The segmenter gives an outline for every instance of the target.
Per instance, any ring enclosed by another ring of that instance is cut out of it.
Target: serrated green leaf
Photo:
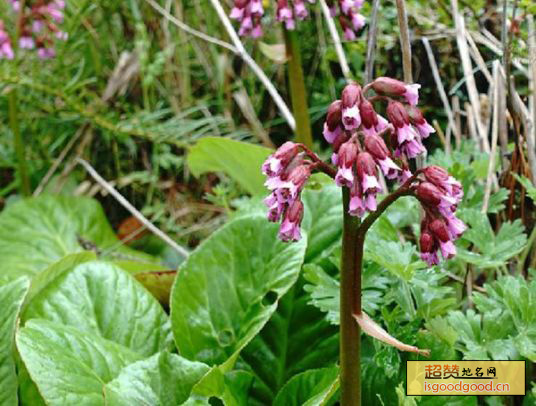
[[[459,311],[455,311],[450,313],[447,318],[450,324],[459,334],[459,344],[458,348],[464,355],[464,359],[479,359],[484,360],[493,359],[497,360],[506,359],[515,359],[517,352],[512,341],[509,337],[511,333],[513,326],[512,322],[508,315],[500,309],[483,315],[475,313],[471,308],[465,314]]]
[[[0,313],[0,406],[9,406],[17,404],[17,378],[14,355],[14,345],[15,329],[19,315],[19,312],[29,287],[29,279],[22,277],[11,282],[0,285],[0,302],[2,306]]]
[[[308,264],[304,266],[304,278],[308,283],[303,287],[310,294],[310,304],[325,312],[327,319],[331,324],[339,325],[340,301],[339,281],[326,273],[320,266],[312,264]],[[373,264],[368,264],[363,268],[362,281],[362,305],[365,312],[372,315],[379,307],[383,301],[383,292],[387,289],[388,279],[381,275],[381,269]]]
[[[522,184],[522,185],[525,189],[529,197],[536,203],[536,188],[529,179],[523,176],[517,175],[519,174],[512,173],[515,178],[518,182]]]
[[[56,196],[43,196],[22,200],[7,207],[0,215],[0,256],[2,260],[1,276],[11,279],[24,275],[33,276],[67,255],[81,252],[85,250],[78,237],[100,249],[116,247],[115,253],[131,258],[148,261],[151,257],[118,244],[119,241],[109,224],[99,203],[93,199],[78,197]]]
[[[536,361],[536,315],[534,311],[536,304],[536,280],[528,281],[521,277],[516,277],[508,275],[500,277],[495,281],[485,284],[486,294],[475,292],[473,295],[473,300],[479,311],[485,314],[501,309],[509,315],[515,327],[510,332],[515,346],[521,355],[533,361]]]
[[[374,238],[374,234],[367,236],[365,244],[365,259],[376,263],[391,272],[396,276],[408,282],[412,278],[415,271],[426,267],[425,263],[417,258],[416,247],[408,241],[403,243],[396,241],[386,241],[380,238]]]
[[[189,359],[202,361],[212,365],[227,362],[232,363],[239,353],[263,327],[277,308],[278,301],[296,281],[303,261],[306,247],[306,235],[297,243],[285,244],[277,239],[278,225],[270,223],[263,217],[245,217],[232,221],[211,236],[192,253],[179,271],[172,291],[171,314],[173,334],[181,355]]]
[[[508,260],[523,250],[527,240],[522,223],[519,219],[513,222],[507,222],[503,223],[498,233],[495,235],[488,218],[475,210],[465,210],[462,214],[464,220],[468,223],[470,227],[462,236],[463,239],[473,244],[476,252],[469,251],[464,248],[459,248],[458,253],[459,257],[465,261],[475,265],[481,268],[493,268],[501,266]]]
[[[337,389],[339,380],[339,371],[338,367],[332,367],[306,371],[295,376],[281,388],[274,401],[273,406],[324,406]]]
[[[194,146],[190,148],[187,159],[188,165],[194,176],[199,176],[204,173],[209,172],[223,172],[239,184],[248,192],[253,195],[260,195],[267,194],[267,190],[264,186],[265,178],[261,171],[261,166],[264,161],[273,151],[267,148],[249,143],[232,140],[227,138],[217,137],[205,137],[198,141]]]
[[[97,335],[120,344],[146,357],[172,346],[172,339],[168,317],[159,304],[140,284],[124,271],[112,264],[100,261],[91,261],[79,265],[67,272],[61,273],[38,292],[25,309],[22,316],[23,321],[39,318],[78,328],[80,331]]]

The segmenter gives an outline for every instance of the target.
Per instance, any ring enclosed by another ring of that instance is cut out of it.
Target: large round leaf
[[[124,347],[93,334],[81,331],[73,327],[58,324],[43,320],[31,320],[18,333],[16,338],[17,347],[33,381],[37,384],[40,392],[48,405],[104,405],[104,385],[117,377],[125,366],[142,359],[140,355]]]
[[[15,366],[14,351],[14,335],[16,323],[24,298],[29,286],[29,280],[23,277],[6,284],[0,285],[0,301],[2,308],[0,312],[0,406],[7,406],[17,404],[17,378]]]
[[[97,201],[89,198],[60,196],[40,196],[15,203],[4,210],[0,215],[0,257],[2,261],[1,276],[13,279],[22,275],[33,275],[41,271],[66,255],[83,251],[91,247],[97,250],[101,250],[114,247],[114,252],[124,257],[150,260],[149,256],[120,245],[118,240],[107,220],[101,207]]]
[[[61,273],[42,287],[23,312],[23,321],[35,318],[40,318],[75,327],[81,331],[95,334],[120,344],[144,356],[149,356],[172,345],[172,340],[168,318],[160,305],[135,279],[113,264],[100,261],[92,261],[78,265],[70,271]]]
[[[222,363],[234,357],[262,328],[276,309],[278,300],[296,281],[303,261],[306,245],[305,237],[297,243],[284,244],[277,237],[278,225],[270,223],[263,217],[246,217],[234,220],[215,233],[193,252],[179,272],[172,291],[171,306],[172,327],[175,340],[181,354],[187,358],[201,361],[211,364]]]

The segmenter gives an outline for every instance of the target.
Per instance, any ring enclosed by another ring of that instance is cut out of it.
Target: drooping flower
[[[346,130],[352,130],[356,129],[360,126],[361,122],[361,117],[359,107],[361,100],[361,87],[358,85],[353,83],[346,86],[343,90],[341,98],[342,104],[342,121]]]
[[[431,133],[435,133],[435,129],[429,124],[423,116],[421,111],[417,107],[409,105],[407,109],[411,124],[413,124],[417,129],[419,133],[422,138],[427,138]]]
[[[300,225],[303,218],[304,208],[303,204],[301,200],[296,199],[289,205],[285,212],[283,221],[280,228],[279,232],[279,236],[282,240],[286,242],[291,241],[297,241],[301,239]]]
[[[337,173],[335,177],[335,183],[339,186],[345,186],[350,188],[354,181],[354,166],[357,156],[358,152],[358,148],[356,144],[353,140],[350,140],[341,145],[337,155],[337,163],[338,169]]]
[[[405,83],[395,79],[387,77],[379,77],[373,81],[371,85],[374,90],[379,94],[386,95],[393,97],[404,97],[409,104],[413,106],[417,105],[419,96],[418,92],[421,86],[420,84],[405,84]]]
[[[387,114],[390,122],[394,125],[396,132],[397,149],[395,152],[397,155],[404,154],[409,158],[414,158],[418,155],[423,153],[426,151],[421,141],[420,136],[417,132],[411,125],[409,116],[403,104],[399,102],[390,100],[388,104],[387,109]]]

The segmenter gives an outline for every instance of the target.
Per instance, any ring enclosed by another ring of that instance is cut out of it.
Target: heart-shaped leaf
[[[29,279],[22,277],[8,283],[0,285],[0,301],[2,308],[0,312],[0,405],[13,405],[17,404],[17,377],[14,356],[14,344],[15,328],[20,309],[29,286]]]
[[[263,217],[244,217],[232,221],[211,236],[192,253],[177,275],[171,297],[171,315],[173,334],[181,355],[189,359],[205,362],[211,365],[233,361],[240,351],[262,328],[276,309],[278,301],[296,281],[303,261],[306,245],[306,236],[298,242],[290,244],[282,243],[277,237],[278,225],[270,223]]]
[[[265,178],[261,171],[262,164],[267,157],[272,151],[269,149],[261,146],[220,137],[204,137],[195,144],[189,151],[187,160],[189,168],[196,177],[207,172],[223,172],[234,180],[239,184],[248,192],[253,195],[259,195],[266,194],[266,189],[264,185]]]
[[[83,251],[89,249],[101,250],[114,247],[114,252],[121,256],[128,258],[149,261],[151,257],[118,244],[118,240],[108,222],[101,207],[97,201],[89,198],[61,196],[41,196],[20,201],[9,206],[0,214],[0,257],[2,261],[1,276],[12,279],[22,275],[28,275],[32,276],[43,270],[66,255]]]
[[[141,285],[123,270],[112,264],[100,261],[91,261],[79,265],[67,272],[61,273],[39,291],[25,309],[22,317],[24,321],[34,318],[40,318],[75,327],[81,331],[94,334],[122,345],[144,356],[149,356],[173,345],[168,318],[159,304]]]
[[[132,363],[144,358],[127,348],[94,334],[71,327],[44,320],[30,320],[18,333],[16,337],[17,347],[33,381],[37,384],[40,392],[48,405],[105,405],[104,386],[118,376],[123,368]]]

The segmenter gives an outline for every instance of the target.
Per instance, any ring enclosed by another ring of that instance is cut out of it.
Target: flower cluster
[[[279,237],[284,241],[298,241],[301,237],[300,230],[300,226],[303,215],[303,204],[300,198],[301,192],[314,167],[314,163],[307,159],[305,153],[300,151],[301,145],[291,142],[286,142],[273,154],[266,160],[262,167],[262,171],[268,178],[265,184],[271,193],[264,201],[268,208],[268,219],[273,222],[277,222],[282,216],[283,220],[280,228]]]
[[[242,36],[249,36],[256,38],[260,37],[263,33],[261,21],[264,11],[262,0],[234,0],[234,5],[230,13],[230,18],[237,20],[240,24],[239,34]],[[365,18],[359,12],[365,0],[337,0],[337,5],[331,0],[329,4],[332,17],[339,16],[339,21],[345,36],[346,40],[354,40],[359,30],[365,26]],[[281,23],[284,23],[287,30],[294,30],[296,26],[296,21],[306,20],[310,13],[306,3],[314,3],[316,0],[276,0],[275,20]]]
[[[339,22],[344,33],[344,37],[348,40],[355,40],[357,33],[365,26],[365,17],[359,12],[364,3],[364,0],[336,0],[336,5],[334,0],[328,0],[328,4],[332,17],[339,16]]]
[[[464,232],[466,226],[455,215],[455,210],[463,195],[462,186],[441,167],[429,166],[411,173],[409,160],[427,151],[421,141],[435,131],[427,122],[417,107],[419,84],[407,84],[391,78],[381,77],[363,88],[355,83],[348,84],[343,90],[340,99],[335,101],[329,106],[323,130],[324,139],[332,146],[331,162],[335,168],[323,162],[313,153],[301,145],[287,142],[265,161],[262,171],[269,177],[265,184],[272,192],[265,202],[269,208],[268,218],[273,222],[283,218],[279,236],[285,241],[295,240],[300,237],[299,227],[303,213],[303,205],[300,200],[300,193],[313,170],[321,170],[332,176],[337,186],[349,188],[350,196],[348,211],[350,215],[362,217],[367,212],[377,211],[377,194],[384,192],[380,173],[390,180],[401,183],[404,194],[414,195],[420,201],[426,214],[422,222],[420,242],[422,259],[431,265],[439,263],[438,250],[446,260],[455,254],[454,240]],[[375,110],[382,107],[385,112],[385,118]],[[367,97],[369,90],[374,90],[374,95]]]
[[[452,177],[443,168],[436,166],[430,166],[421,170],[424,178],[415,188],[415,194],[425,211],[425,216],[421,223],[421,234],[420,238],[421,258],[429,264],[434,265],[440,263],[437,253],[439,249],[444,259],[448,259],[455,255],[456,251],[453,241],[459,237],[466,229],[465,224],[455,216],[455,210],[463,195],[461,184]]]
[[[235,19],[240,23],[239,35],[244,36],[244,35],[256,38],[260,37],[263,33],[261,23],[261,18],[264,13],[264,10],[262,0],[234,0],[234,6],[231,11],[230,18]]]
[[[40,59],[49,59],[55,57],[55,52],[54,45],[56,40],[67,40],[67,32],[61,31],[57,25],[62,23],[64,18],[63,13],[65,6],[64,0],[36,0],[23,2],[25,8],[21,11],[21,2],[18,0],[8,0],[11,4],[12,8],[15,13],[20,14],[21,30],[18,46],[22,49],[37,49],[37,54]]]

